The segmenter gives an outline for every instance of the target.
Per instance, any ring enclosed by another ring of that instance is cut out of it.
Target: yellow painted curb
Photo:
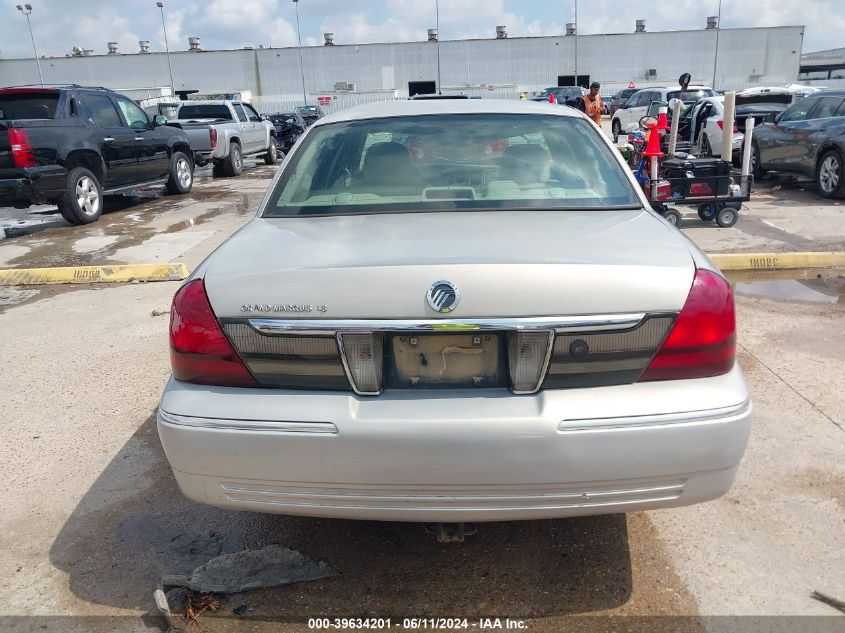
[[[184,263],[168,263],[166,264],[138,264],[122,265],[66,267],[0,270],[0,286],[59,284],[72,284],[141,281],[145,282],[162,281],[176,281],[186,279],[190,272]]]
[[[734,270],[775,270],[809,268],[828,268],[845,266],[845,252],[790,252],[788,253],[750,253],[746,254],[724,253],[709,254],[710,259],[723,271]]]

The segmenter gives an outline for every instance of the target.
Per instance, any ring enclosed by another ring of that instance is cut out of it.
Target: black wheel
[[[271,137],[271,142],[267,152],[264,157],[265,164],[270,165],[276,164],[278,157],[278,151],[275,137]]]
[[[727,228],[734,226],[738,219],[739,215],[738,210],[733,207],[725,206],[719,210],[716,216],[716,222],[720,227]]]
[[[816,170],[816,182],[819,194],[826,198],[840,198],[845,197],[845,167],[842,156],[835,150],[829,150],[822,155],[818,163]]]
[[[759,147],[756,141],[752,141],[752,145],[750,157],[750,170],[756,181],[765,178],[766,173],[761,166],[760,152]]]
[[[224,174],[231,177],[240,175],[243,170],[243,159],[240,146],[236,141],[231,141],[229,148],[229,152],[227,156],[223,161],[222,165]]]
[[[95,175],[89,170],[83,167],[75,167],[68,172],[65,194],[58,204],[61,215],[71,224],[75,225],[92,223],[98,220],[102,213],[103,201],[102,189]]]
[[[662,215],[668,222],[674,226],[678,226],[681,221],[681,216],[679,212],[673,209],[669,209]]]
[[[169,179],[166,185],[167,191],[173,194],[187,194],[192,190],[194,165],[188,156],[181,152],[177,151],[172,153]]]
[[[715,204],[707,204],[699,206],[698,210],[698,214],[701,220],[706,221],[712,221],[716,216],[717,210]]]
[[[712,148],[708,138],[706,134],[702,134],[701,143],[701,157],[709,157],[713,155]]]
[[[618,138],[621,133],[621,124],[618,119],[614,119],[611,126],[612,128],[612,133],[614,142],[618,142]]]

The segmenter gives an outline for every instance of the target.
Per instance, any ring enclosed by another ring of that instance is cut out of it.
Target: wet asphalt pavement
[[[841,271],[826,271],[820,278],[808,272],[803,279],[737,278],[741,360],[758,406],[752,440],[736,486],[726,498],[691,508],[564,520],[485,524],[462,544],[440,545],[420,525],[324,520],[225,511],[190,503],[178,490],[158,440],[153,412],[168,372],[166,313],[177,283],[0,288],[0,314],[6,370],[0,378],[0,407],[6,414],[0,433],[3,484],[0,488],[0,589],[4,598],[0,615],[132,616],[83,627],[82,620],[45,620],[47,629],[144,630],[162,625],[154,617],[153,589],[164,574],[185,574],[217,555],[278,543],[328,563],[339,575],[331,579],[225,596],[218,614],[202,618],[199,631],[260,630],[263,617],[286,622],[290,628],[304,630],[307,617],[508,617],[530,619],[530,630],[573,630],[570,615],[650,616],[621,622],[626,630],[702,630],[709,627],[697,620],[669,620],[659,616],[833,614],[807,596],[814,589],[845,593],[844,522],[845,423],[841,394],[845,392],[844,285]],[[238,179],[215,179],[203,171],[189,196],[137,197],[109,202],[102,220],[86,227],[69,227],[56,212],[0,210],[0,264],[1,268],[182,261],[193,267],[224,238],[249,220],[276,168],[261,166],[250,168]],[[720,229],[689,221],[689,235],[712,250],[784,249],[812,243],[827,251],[841,244],[842,208],[824,209],[823,220],[838,229],[817,236],[818,223],[795,231],[792,218],[806,192],[792,190],[781,197],[793,201],[792,217],[780,217],[775,192],[763,195],[736,229]]]

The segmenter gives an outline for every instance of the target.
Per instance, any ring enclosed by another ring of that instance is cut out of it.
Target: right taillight
[[[735,316],[733,294],[730,284],[721,276],[711,271],[700,269],[696,272],[688,297],[669,334],[659,351],[639,380],[648,381],[699,378],[720,375],[728,372],[734,366],[736,339]]]
[[[195,279],[182,287],[174,297],[171,309],[170,328],[171,362],[173,377],[177,380],[199,384],[238,387],[259,387],[254,378],[233,349],[211,308],[202,279]]]
[[[10,145],[10,151],[14,167],[17,168],[31,168],[36,166],[36,160],[35,155],[27,130],[23,128],[15,128],[13,127],[8,129],[8,138]]]
[[[216,148],[218,141],[218,131],[212,126],[209,131],[210,137],[210,144],[212,151]]]

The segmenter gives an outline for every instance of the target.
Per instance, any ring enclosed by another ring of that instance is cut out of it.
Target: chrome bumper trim
[[[448,319],[394,319],[390,320],[368,319],[249,319],[250,326],[264,335],[315,335],[334,336],[339,331],[347,332],[400,331],[469,331],[486,330],[490,331],[537,330],[553,330],[557,332],[586,332],[634,328],[646,317],[645,313],[569,316]]]
[[[639,430],[662,427],[676,427],[680,425],[692,425],[702,423],[712,423],[731,422],[737,417],[749,414],[751,410],[751,403],[749,399],[735,406],[697,411],[641,416],[571,420],[564,420],[559,423],[558,428],[559,433],[584,433],[633,430]]]
[[[260,431],[318,434],[338,434],[335,424],[328,422],[304,422],[261,420],[241,420],[210,418],[178,415],[159,410],[158,414],[161,421],[174,425],[208,429],[225,430]]]

